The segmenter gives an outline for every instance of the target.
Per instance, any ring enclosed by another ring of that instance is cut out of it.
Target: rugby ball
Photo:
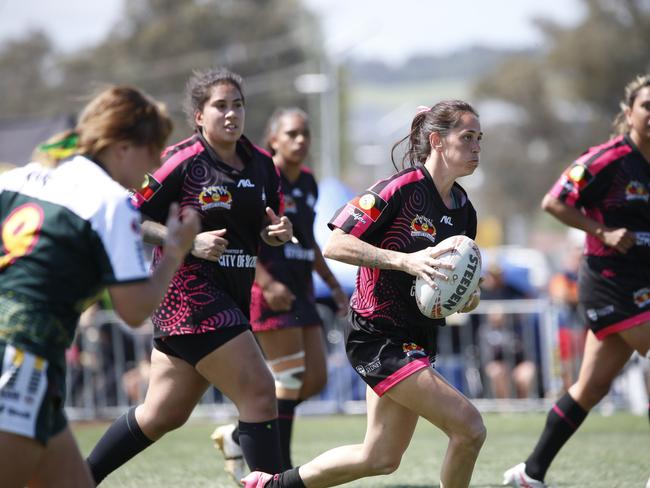
[[[435,247],[453,247],[452,250],[438,257],[440,261],[455,265],[453,270],[441,269],[443,273],[447,274],[448,280],[434,280],[439,288],[433,288],[418,276],[415,281],[415,298],[419,309],[427,318],[440,319],[448,316],[463,308],[468,302],[472,294],[477,288],[481,274],[481,256],[479,248],[471,238],[463,235],[456,235],[439,242]]]

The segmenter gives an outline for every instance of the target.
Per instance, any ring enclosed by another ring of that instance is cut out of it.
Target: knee
[[[400,465],[402,454],[385,452],[385,453],[374,454],[368,457],[364,460],[365,474],[367,476],[387,475],[396,471]]]
[[[277,403],[275,391],[275,386],[272,375],[261,375],[258,381],[247,383],[240,400],[237,405],[241,414],[243,410],[252,414],[256,417],[267,419],[277,416]]]
[[[452,435],[452,441],[459,446],[465,449],[478,453],[485,441],[487,436],[487,430],[479,413],[476,412],[465,422],[463,430]]]
[[[152,412],[150,411],[143,411],[141,416],[138,414],[138,422],[142,424],[141,427],[146,434],[153,434],[153,438],[158,438],[166,433],[176,429],[185,424],[191,413],[191,409],[173,408],[165,408],[165,410]]]
[[[304,380],[300,394],[300,399],[302,400],[307,399],[317,394],[323,390],[327,383],[327,371],[324,369],[319,371],[311,371],[307,370],[304,376]]]

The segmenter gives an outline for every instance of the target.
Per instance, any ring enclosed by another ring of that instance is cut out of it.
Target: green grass
[[[589,416],[579,431],[564,448],[549,471],[547,480],[562,488],[642,488],[650,475],[650,431],[647,418],[620,413],[607,417],[595,413]],[[231,488],[235,486],[224,473],[222,460],[212,446],[209,436],[215,424],[203,421],[192,421],[182,428],[168,435],[107,478],[101,486],[106,488],[189,487]],[[523,460],[533,447],[545,420],[545,414],[485,414],[484,418],[488,429],[488,438],[479,457],[471,486],[477,488],[495,488],[501,486],[502,472],[507,468]],[[350,488],[373,487],[412,488],[438,487],[438,475],[446,441],[438,430],[421,420],[399,469],[392,475],[361,480],[345,485]],[[295,463],[303,463],[324,450],[344,444],[361,442],[365,431],[365,416],[334,416],[330,417],[302,417],[297,420],[293,453]],[[103,423],[91,425],[75,425],[74,430],[84,454],[88,453],[106,427]]]

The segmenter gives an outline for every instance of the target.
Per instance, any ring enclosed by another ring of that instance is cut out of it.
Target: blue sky
[[[421,53],[440,54],[471,45],[479,44],[497,47],[518,47],[538,45],[543,41],[530,20],[535,16],[550,18],[569,25],[578,21],[583,12],[580,0],[408,0],[302,0],[307,6],[321,17],[326,35],[326,47],[334,57],[377,58],[394,64],[412,54]],[[31,28],[44,28],[52,37],[61,50],[72,50],[99,41],[119,16],[124,0],[0,0],[0,43],[19,36]]]

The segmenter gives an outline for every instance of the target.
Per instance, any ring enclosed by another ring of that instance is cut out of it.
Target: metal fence
[[[548,409],[562,391],[562,368],[566,368],[566,361],[561,362],[559,331],[560,309],[545,298],[520,300],[484,300],[471,314],[458,314],[449,318],[447,326],[439,330],[436,368],[451,384],[471,398],[481,411],[523,411]],[[152,341],[152,331],[150,323],[135,330],[128,328],[111,312],[99,311],[81,325],[74,344],[67,352],[68,368],[66,409],[70,419],[109,419],[123,413],[128,407],[142,402],[147,385],[149,359]],[[365,385],[350,366],[344,351],[343,322],[327,306],[319,306],[328,348],[328,384],[320,394],[300,405],[299,414],[361,413],[365,411]],[[600,405],[603,410],[627,409],[641,413],[647,407],[647,392],[639,375],[641,361],[633,361],[616,382],[609,395]],[[206,392],[193,414],[218,419],[236,417],[236,410],[233,404],[213,387]],[[576,367],[580,358],[578,354],[570,359]],[[570,375],[576,375],[577,368],[572,366]],[[574,333],[582,329],[575,323]]]

